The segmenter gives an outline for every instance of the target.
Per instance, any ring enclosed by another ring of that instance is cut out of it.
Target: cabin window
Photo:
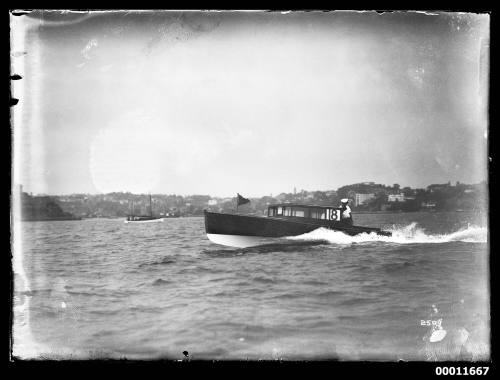
[[[327,219],[327,214],[326,209],[313,209],[315,210],[311,210],[311,218],[318,219]]]
[[[291,208],[289,207],[285,207],[283,208],[284,210],[284,216],[291,216]]]
[[[297,217],[306,217],[307,215],[307,209],[303,208],[293,208],[292,212],[292,216]]]
[[[277,209],[277,213],[275,214],[279,215],[282,215],[283,213],[283,209],[282,207],[278,207]]]
[[[311,218],[318,219],[325,219],[325,211],[321,209],[314,209],[312,210],[311,211]]]

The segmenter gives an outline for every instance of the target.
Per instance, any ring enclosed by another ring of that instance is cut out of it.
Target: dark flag
[[[242,197],[238,192],[237,197],[237,206],[245,204],[250,203],[250,200],[246,198]]]

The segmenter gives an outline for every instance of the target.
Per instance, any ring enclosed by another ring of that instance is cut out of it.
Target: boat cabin
[[[320,219],[331,221],[341,221],[341,209],[336,207],[328,206],[305,205],[285,203],[283,204],[277,204],[268,206],[267,216],[277,218],[297,218]]]

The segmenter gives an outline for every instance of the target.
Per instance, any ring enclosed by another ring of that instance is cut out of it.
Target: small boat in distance
[[[124,223],[134,223],[159,222],[163,222],[164,217],[158,216],[153,216],[152,207],[152,202],[151,193],[149,196],[149,215],[134,215],[134,210],[133,201],[132,204],[132,213],[128,215],[127,214],[127,218]]]
[[[263,244],[269,242],[269,238],[277,238],[302,235],[321,227],[342,232],[351,236],[363,233],[374,233],[384,236],[392,236],[391,232],[383,231],[379,228],[356,226],[345,223],[341,220],[341,209],[334,207],[311,205],[283,203],[283,204],[268,205],[267,216],[258,216],[235,214],[229,214],[204,211],[206,233],[209,240],[217,244],[243,248]]]

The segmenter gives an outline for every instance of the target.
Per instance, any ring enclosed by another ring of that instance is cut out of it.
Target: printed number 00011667
[[[435,374],[438,375],[486,375],[489,370],[489,367],[436,367]]]

